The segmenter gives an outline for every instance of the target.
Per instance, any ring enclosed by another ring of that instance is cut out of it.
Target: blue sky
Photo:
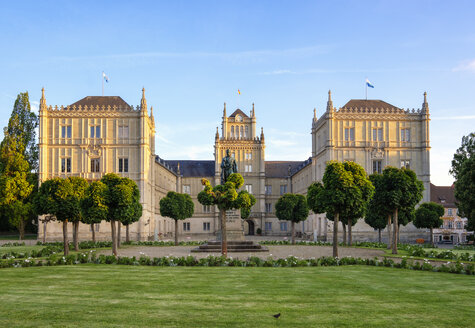
[[[314,106],[320,116],[325,110],[328,89],[332,90],[334,105],[340,107],[353,98],[364,98],[364,81],[367,76],[376,87],[369,91],[368,98],[381,99],[399,107],[420,108],[426,90],[431,112],[431,173],[434,184],[447,185],[454,181],[448,173],[453,153],[460,144],[462,136],[474,131],[475,121],[475,3],[470,1],[179,1],[157,2],[124,1],[0,2],[0,126],[6,126],[17,93],[28,90],[33,107],[37,107],[43,85],[49,105],[68,105],[85,96],[101,94],[101,71],[105,71],[111,81],[105,86],[105,95],[119,95],[130,104],[140,104],[141,88],[145,86],[148,105],[153,105],[157,128],[157,153],[165,159],[212,159],[215,128],[220,124],[223,102],[228,103],[228,110],[239,107],[248,113],[254,101],[259,126],[265,127],[267,160],[304,160],[311,155],[310,127]],[[238,98],[237,88],[243,93]]]

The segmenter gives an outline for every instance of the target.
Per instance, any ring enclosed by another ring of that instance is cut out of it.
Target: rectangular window
[[[67,158],[61,158],[61,172],[64,173],[70,173],[71,171],[71,158],[69,157]]]
[[[449,229],[453,229],[454,225],[453,227],[453,221],[449,220],[448,223],[448,227]]]
[[[355,137],[354,130],[354,128],[345,128],[345,141],[354,141]]]
[[[452,216],[453,215],[453,211],[450,207],[447,211],[448,216]]]
[[[203,222],[203,230],[206,231],[210,231],[210,222]]]
[[[183,225],[183,231],[190,231],[190,222],[184,222]]]
[[[408,128],[404,128],[406,129],[401,129],[401,141],[406,142],[410,142],[411,138],[410,129]]]
[[[101,130],[99,125],[95,126],[90,126],[90,138],[100,138],[101,136]]]
[[[272,211],[272,203],[266,203],[265,205],[266,209],[266,213],[271,213]]]
[[[267,195],[271,195],[272,193],[272,185],[266,185],[265,188],[265,194]]]
[[[91,172],[100,172],[100,163],[99,158],[94,158],[96,159],[91,159]]]
[[[252,194],[252,184],[246,184],[245,187],[246,191],[250,194]]]
[[[182,188],[183,193],[188,194],[192,195],[191,194],[191,186],[189,185],[183,185]]]
[[[119,172],[123,173],[124,172],[128,172],[128,158],[119,158]]]
[[[129,127],[127,126],[119,126],[119,138],[128,138],[129,136]]]
[[[377,128],[373,129],[373,141],[383,141],[383,129],[381,128]]]
[[[245,172],[252,172],[252,165],[247,165],[249,164],[245,165]]]
[[[457,221],[456,224],[457,229],[462,229],[462,222],[461,221]]]
[[[209,205],[203,205],[203,213],[210,213],[211,211],[211,206]]]
[[[265,231],[271,231],[272,229],[272,222],[265,222]]]
[[[280,185],[280,195],[285,195],[283,194],[287,193],[287,185]]]
[[[280,231],[287,231],[288,229],[288,227],[287,222],[280,222]]]
[[[245,153],[245,159],[247,160],[251,160],[252,158],[252,153],[248,152],[249,153]]]
[[[401,168],[411,169],[410,168],[410,160],[401,160]]]
[[[61,127],[61,137],[64,138],[71,138],[71,125],[69,125],[65,126],[67,125]]]
[[[380,160],[377,160],[373,161],[373,173],[376,173],[381,174],[382,172],[382,161]]]

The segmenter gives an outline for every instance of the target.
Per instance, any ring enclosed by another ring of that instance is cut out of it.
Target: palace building
[[[290,222],[280,221],[275,217],[275,204],[279,197],[288,192],[306,194],[309,184],[322,178],[328,160],[350,160],[361,164],[368,173],[379,172],[387,165],[412,168],[425,185],[424,201],[430,200],[430,168],[429,109],[425,93],[422,108],[417,110],[402,109],[379,100],[351,100],[341,108],[334,108],[330,91],[326,109],[319,119],[315,109],[311,124],[312,156],[303,161],[266,161],[264,129],[258,129],[254,103],[248,115],[242,109],[234,109],[229,117],[224,103],[221,131],[217,128],[214,143],[214,160],[165,160],[158,156],[155,148],[155,124],[152,107],[148,108],[143,88],[140,106],[130,106],[121,97],[101,96],[88,96],[67,106],[47,106],[44,90],[40,101],[39,160],[39,182],[55,177],[81,176],[90,181],[100,179],[104,174],[113,172],[133,179],[140,189],[144,216],[130,227],[131,240],[155,240],[173,235],[174,220],[160,216],[159,201],[169,190],[190,194],[195,204],[195,216],[180,223],[180,235],[212,240],[218,230],[218,210],[211,206],[198,204],[197,195],[202,189],[201,179],[206,178],[214,185],[220,183],[220,164],[228,148],[237,162],[239,171],[245,179],[244,188],[255,196],[257,201],[251,210],[251,215],[243,224],[245,234],[256,234],[285,236],[290,234]],[[298,233],[324,240],[332,233],[332,222],[327,220],[324,214],[312,215],[297,227]],[[53,222],[46,225],[40,225],[38,238],[43,238],[45,227],[47,240],[59,240],[63,236],[60,223]],[[354,239],[376,239],[377,234],[361,220],[353,229]],[[419,237],[426,237],[427,233],[410,225],[401,229],[400,240],[414,240]],[[96,224],[96,235],[100,239],[110,239],[110,224]],[[90,239],[90,225],[80,225],[80,239]]]

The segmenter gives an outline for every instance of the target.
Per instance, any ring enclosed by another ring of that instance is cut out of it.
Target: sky
[[[68,105],[84,97],[102,95],[102,70],[110,79],[105,86],[105,95],[120,96],[131,105],[139,105],[143,86],[146,91],[147,104],[153,106],[157,132],[156,153],[166,159],[213,159],[214,133],[221,122],[223,103],[227,103],[228,115],[237,107],[248,114],[254,102],[258,128],[263,126],[266,139],[266,160],[304,160],[311,156],[311,125],[314,107],[319,117],[325,110],[328,90],[332,89],[334,107],[343,106],[348,100],[365,98],[365,78],[369,79],[376,88],[368,90],[368,99],[380,99],[402,108],[421,108],[423,93],[427,91],[431,117],[431,181],[437,185],[451,185],[454,179],[448,173],[453,154],[460,145],[462,136],[475,131],[475,1],[156,1],[117,1],[0,1],[0,126],[6,126],[17,94],[28,90],[32,107],[37,110],[43,86],[48,105]]]

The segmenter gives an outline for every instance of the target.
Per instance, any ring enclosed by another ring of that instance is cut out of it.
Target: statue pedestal
[[[240,210],[227,210],[226,213],[226,219],[227,241],[243,241],[245,240],[243,228],[243,223],[240,214]],[[221,242],[221,226],[217,233],[217,240]],[[221,217],[219,221],[221,224]]]

